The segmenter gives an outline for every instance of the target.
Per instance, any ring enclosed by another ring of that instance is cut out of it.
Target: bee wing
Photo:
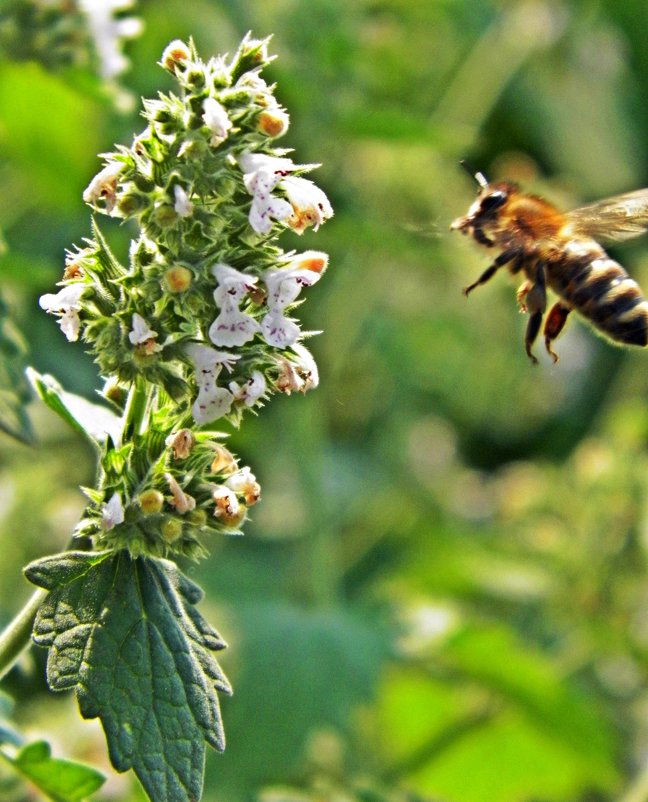
[[[598,240],[616,242],[625,240],[639,235],[648,229],[648,188],[605,199],[573,210],[567,213],[566,217],[573,225],[577,231]]]

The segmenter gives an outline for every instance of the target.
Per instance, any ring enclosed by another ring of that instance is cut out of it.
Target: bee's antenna
[[[482,189],[488,186],[488,182],[485,177],[484,174],[478,171],[476,172],[471,168],[465,160],[460,160],[459,164],[476,182]]]

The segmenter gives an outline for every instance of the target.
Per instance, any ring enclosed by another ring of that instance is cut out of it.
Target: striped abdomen
[[[549,261],[546,265],[547,282],[552,289],[599,330],[613,340],[630,345],[648,346],[648,305],[638,285],[617,262],[609,258],[600,247],[593,243],[591,249],[582,249],[573,259],[568,251],[559,259]]]

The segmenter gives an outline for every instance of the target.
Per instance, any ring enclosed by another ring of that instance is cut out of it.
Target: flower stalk
[[[17,661],[24,650],[30,643],[34,621],[38,610],[46,594],[45,590],[37,589],[31,596],[25,605],[0,634],[0,680],[7,674]]]
[[[69,251],[59,291],[41,296],[40,307],[57,318],[65,338],[85,342],[111,388],[104,393],[122,416],[121,437],[104,443],[97,486],[85,491],[90,503],[75,533],[100,550],[127,549],[133,557],[202,557],[204,539],[215,533],[240,534],[250,506],[259,500],[260,490],[254,474],[230,453],[226,461],[213,456],[225,448],[219,426],[226,421],[238,427],[247,411],[257,412],[274,392],[304,392],[318,385],[317,367],[306,347],[296,310],[328,268],[328,255],[319,251],[284,251],[277,241],[281,231],[317,230],[333,213],[326,195],[305,175],[318,165],[297,163],[275,141],[289,129],[289,118],[261,73],[270,61],[266,41],[246,36],[232,59],[217,57],[202,62],[193,45],[174,40],[164,51],[160,65],[174,77],[179,90],[144,102],[145,127],[131,143],[103,156],[104,164],[82,195],[94,212],[135,222],[140,233],[131,243],[128,265],[116,259],[94,219],[92,237]]]

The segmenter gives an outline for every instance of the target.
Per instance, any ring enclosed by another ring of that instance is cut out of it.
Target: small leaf
[[[109,435],[114,441],[118,440],[121,428],[121,419],[105,406],[91,403],[81,396],[65,391],[53,377],[40,374],[32,368],[27,368],[27,375],[36,392],[44,403],[64,420],[74,429],[83,435],[94,445],[102,444]]]
[[[118,772],[133,768],[151,799],[157,802],[195,802],[201,795],[206,740],[216,750],[224,750],[224,739],[217,692],[231,693],[230,686],[211,652],[224,648],[225,643],[192,606],[203,596],[199,587],[181,574],[171,562],[146,558],[131,559],[125,552],[97,553],[72,552],[40,560],[27,567],[26,574],[31,581],[50,590],[37,615],[34,630],[35,643],[49,648],[47,667],[48,682],[53,690],[76,689],[81,714],[86,718],[100,717],[106,734],[111,761]]]
[[[35,785],[48,797],[55,802],[80,802],[96,791],[105,781],[103,775],[93,768],[68,760],[52,758],[49,744],[44,741],[37,741],[23,746],[13,758],[3,752],[4,757],[13,765],[16,770]]]

